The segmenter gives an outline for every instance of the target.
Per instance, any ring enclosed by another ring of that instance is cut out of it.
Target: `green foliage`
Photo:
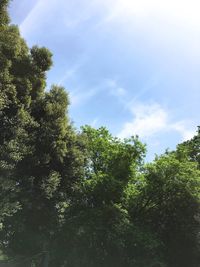
[[[73,198],[73,202],[67,205],[63,215],[64,219],[61,234],[63,236],[58,236],[59,248],[59,260],[66,261],[66,266],[136,266],[140,267],[149,266],[162,266],[162,253],[159,251],[162,245],[155,235],[147,229],[136,224],[132,219],[127,208],[126,194],[128,190],[129,184],[133,183],[136,179],[137,174],[140,170],[145,151],[145,147],[139,142],[138,138],[133,138],[123,141],[114,137],[104,128],[94,129],[88,126],[82,128],[82,134],[85,139],[86,145],[86,152],[85,173],[81,182],[79,189]]]
[[[88,153],[86,169],[86,181],[85,186],[89,188],[87,190],[94,192],[94,197],[96,202],[102,203],[102,201],[107,203],[112,202],[116,202],[120,201],[121,196],[123,192],[124,188],[127,184],[130,178],[132,177],[139,167],[145,152],[145,147],[141,144],[137,138],[133,138],[122,141],[119,139],[115,138],[103,127],[97,130],[93,129],[89,126],[83,127],[83,133],[86,137],[88,141],[87,143]]]
[[[1,0],[0,5],[0,27],[5,25],[9,23],[10,20],[7,12],[7,8],[9,3],[9,0]]]
[[[151,228],[158,233],[165,246],[165,250],[166,260],[169,265],[174,267],[183,266],[197,266],[198,259],[197,255],[198,245],[198,237],[199,223],[197,217],[199,213],[200,195],[200,173],[197,164],[186,160],[181,161],[177,159],[176,153],[168,155],[164,155],[157,159],[151,164],[147,165],[145,172],[146,182],[140,201],[140,207],[136,213],[138,212],[142,219],[139,223],[143,223]]]
[[[37,70],[37,68],[42,71],[46,71],[49,70],[52,64],[52,60],[51,59],[52,55],[50,51],[46,48],[44,47],[40,48],[36,46],[35,46],[30,50],[33,62],[34,65]]]
[[[198,163],[198,167],[200,170],[200,125],[198,128],[197,134],[190,140],[186,141],[183,143],[178,145],[177,148],[177,152],[176,152],[179,157],[184,155],[189,161],[192,161]]]
[[[34,47],[29,49],[20,35],[17,27],[5,23],[0,32],[0,115],[0,173],[1,189],[0,196],[1,201],[0,210],[0,221],[2,228],[0,233],[2,249],[9,255],[29,256],[40,252],[49,247],[50,241],[59,229],[60,214],[59,203],[68,202],[72,193],[72,187],[76,185],[84,169],[83,165],[84,157],[80,147],[82,142],[71,125],[66,113],[69,104],[68,97],[63,88],[54,85],[49,92],[45,92],[46,74],[52,63],[51,58],[52,54],[45,48]],[[7,3],[1,3],[2,16],[6,16],[6,9]]]

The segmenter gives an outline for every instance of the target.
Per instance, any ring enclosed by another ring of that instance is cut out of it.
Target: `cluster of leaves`
[[[106,267],[110,266],[145,267],[197,267],[199,262],[200,192],[200,131],[191,140],[177,146],[176,151],[164,154],[148,164],[144,164],[145,146],[135,137],[123,140],[114,137],[104,128],[94,129],[89,126],[83,127],[80,132],[75,131],[67,115],[69,100],[64,88],[53,85],[49,91],[45,91],[46,81],[46,73],[52,63],[52,54],[45,48],[33,47],[29,49],[20,35],[17,27],[9,24],[9,17],[6,9],[9,1],[0,1],[0,196],[0,248],[14,266],[31,266]]]

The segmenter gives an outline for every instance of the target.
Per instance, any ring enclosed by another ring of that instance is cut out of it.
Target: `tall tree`
[[[46,80],[46,72],[52,64],[52,55],[47,48],[35,46],[29,50],[24,40],[20,36],[17,26],[10,25],[6,9],[9,1],[1,1],[0,10],[0,20],[2,24],[0,30],[0,126],[0,163],[1,195],[0,218],[2,223],[1,238],[1,246],[8,254],[29,257],[42,251],[50,251],[50,246],[58,228],[60,209],[61,204],[69,201],[74,188],[81,176],[84,157],[80,149],[81,143],[79,136],[75,133],[67,114],[67,110],[69,102],[67,94],[63,88],[53,85],[49,92],[45,92]]]
[[[137,138],[128,139],[123,141],[114,137],[104,128],[94,129],[86,125],[81,132],[87,141],[86,149],[87,158],[85,168],[85,174],[80,189],[73,200],[73,205],[68,207],[64,213],[65,219],[62,230],[58,239],[59,253],[59,259],[65,263],[65,266],[88,266],[93,267],[102,266],[106,267],[111,266],[135,266],[139,267],[150,266],[163,266],[161,262],[160,244],[155,235],[144,228],[140,228],[130,216],[125,203],[125,192],[129,183],[135,184],[137,179],[137,173],[141,169],[145,148]]]
[[[177,267],[181,266],[185,267],[198,266],[199,258],[199,253],[198,234],[200,226],[199,215],[200,199],[199,195],[200,181],[200,174],[197,163],[188,161],[188,159],[183,156],[179,160],[180,154],[179,150],[178,155],[174,153],[163,155],[155,160],[154,162],[146,166],[144,174],[146,184],[143,189],[138,200],[130,205],[130,213],[132,214],[132,218],[137,217],[139,221],[139,224],[148,227],[158,234],[159,238],[164,246],[164,253],[167,266],[173,267]]]

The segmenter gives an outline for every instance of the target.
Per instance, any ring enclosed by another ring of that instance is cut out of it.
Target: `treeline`
[[[67,114],[69,100],[64,88],[54,85],[49,92],[45,91],[46,81],[46,73],[52,65],[52,55],[46,48],[33,46],[30,50],[20,35],[18,27],[10,24],[7,10],[8,0],[0,0],[0,7],[0,247],[8,266],[31,267],[35,266],[54,267],[190,267],[198,267],[200,262],[200,205],[200,128],[192,139],[177,146],[176,151],[167,152],[148,164],[144,164],[145,147],[137,137],[123,140],[114,137],[104,128],[94,129],[87,125],[79,131],[75,130]]]

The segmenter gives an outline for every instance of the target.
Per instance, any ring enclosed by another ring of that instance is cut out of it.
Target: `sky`
[[[199,14],[200,6],[199,0],[75,0],[13,0],[10,5],[10,12],[12,23],[18,24],[22,35],[30,46],[36,45],[48,47],[53,53],[54,64],[48,75],[47,91],[53,83],[64,86],[69,94],[70,102],[69,114],[76,128],[86,124],[96,127],[105,126],[116,136],[120,138],[127,138],[133,135],[139,135],[141,141],[147,144],[149,160],[153,159],[154,155],[163,153],[167,149],[174,149],[178,143],[191,138],[195,133],[200,122],[200,18]]]

